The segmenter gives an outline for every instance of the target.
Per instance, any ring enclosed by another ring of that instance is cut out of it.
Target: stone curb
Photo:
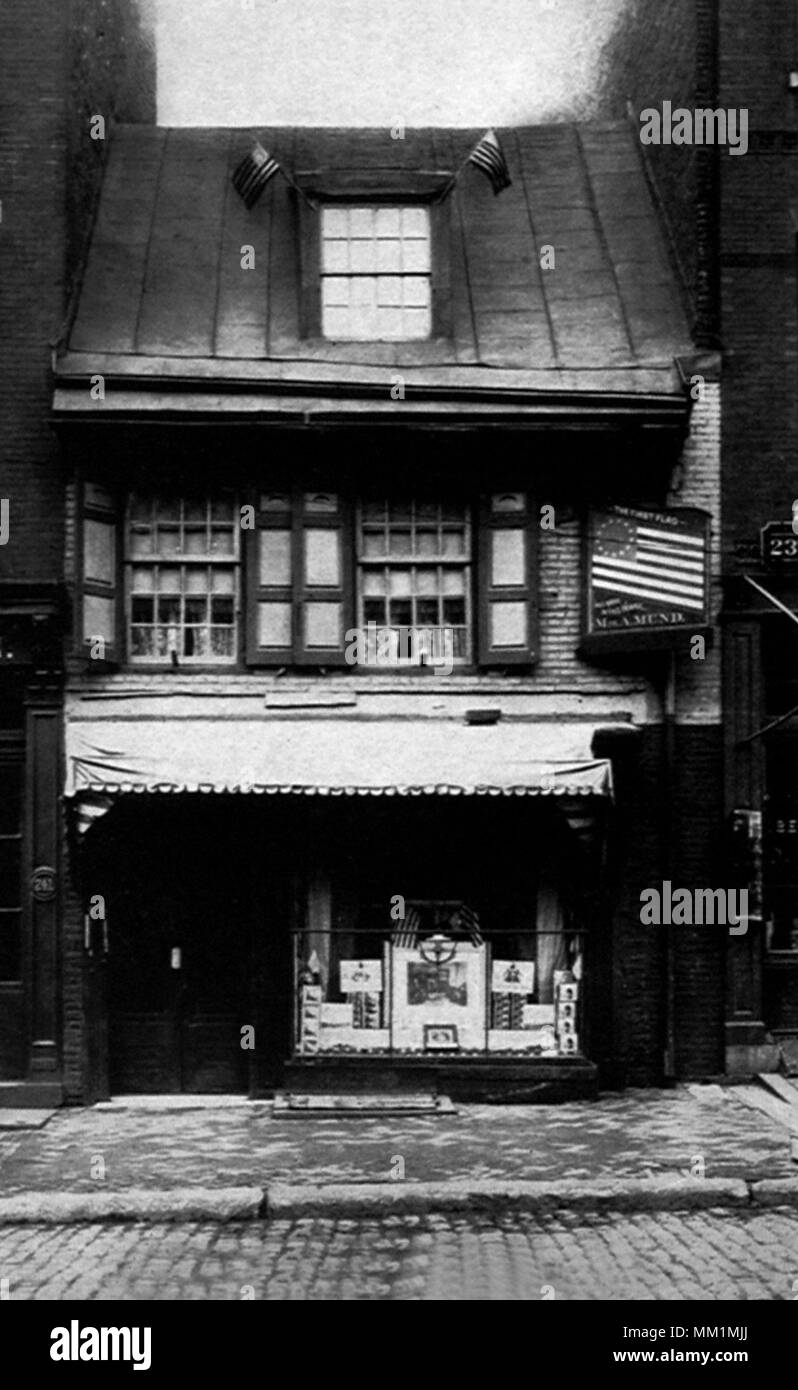
[[[560,1209],[583,1212],[693,1210],[715,1207],[741,1207],[751,1205],[749,1186],[741,1179],[686,1179],[672,1174],[640,1179],[532,1181],[476,1182],[467,1180],[438,1183],[327,1184],[320,1187],[276,1184],[268,1188],[265,1206],[268,1218],[297,1217],[334,1213],[344,1216],[379,1216],[433,1212],[511,1210],[534,1212],[548,1212]]]
[[[131,1188],[113,1192],[85,1193],[32,1193],[0,1199],[0,1226],[19,1223],[70,1224],[85,1222],[142,1220],[151,1221],[210,1221],[221,1222],[253,1219],[262,1214],[264,1195],[262,1188],[184,1188],[158,1191]]]
[[[779,1178],[781,1179],[761,1180],[750,1184],[751,1197],[754,1204],[761,1206],[769,1206],[798,1205],[798,1178]]]
[[[680,1211],[798,1205],[798,1178],[771,1179],[748,1183],[741,1179],[694,1179],[666,1174],[652,1177],[599,1180],[513,1181],[501,1182],[458,1180],[438,1182],[301,1185],[275,1184],[267,1188],[182,1188],[173,1190],[125,1189],[115,1192],[85,1193],[32,1193],[0,1199],[0,1226],[14,1224],[71,1224],[106,1221],[211,1222],[331,1216],[359,1218],[438,1213],[516,1211],[543,1213],[565,1210],[584,1213]]]

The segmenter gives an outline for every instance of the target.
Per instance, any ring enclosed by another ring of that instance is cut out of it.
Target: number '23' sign
[[[761,531],[762,558],[765,563],[773,567],[788,566],[798,566],[798,534],[793,532],[792,523],[787,521],[779,521],[766,524]]]

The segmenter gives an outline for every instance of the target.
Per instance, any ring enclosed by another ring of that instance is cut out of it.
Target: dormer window
[[[360,204],[328,206],[321,208],[321,325],[323,338],[341,341],[404,341],[430,338],[432,326],[430,211],[426,206],[393,206]]]

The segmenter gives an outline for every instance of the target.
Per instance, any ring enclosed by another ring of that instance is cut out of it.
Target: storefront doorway
[[[251,878],[256,838],[241,816],[225,804],[198,805],[176,797],[163,804],[151,797],[145,812],[139,797],[134,805],[119,805],[93,833],[92,855],[85,874],[87,906],[100,893],[107,921],[87,924],[92,1005],[95,1015],[105,1011],[106,1088],[111,1095],[130,1093],[246,1093],[251,1087],[255,1049],[268,1050],[268,1031],[261,1026],[262,1007],[253,1001],[253,902]]]

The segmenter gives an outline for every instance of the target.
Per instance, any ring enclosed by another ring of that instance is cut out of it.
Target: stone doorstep
[[[301,1118],[306,1114],[323,1113],[338,1116],[353,1115],[359,1117],[368,1116],[395,1115],[410,1116],[414,1115],[457,1114],[456,1109],[449,1096],[400,1092],[374,1093],[362,1092],[346,1094],[275,1092],[273,1114]]]
[[[24,1109],[47,1110],[61,1106],[63,1102],[63,1087],[59,1082],[37,1081],[23,1081],[0,1082],[0,1119],[6,1110],[20,1110]]]
[[[587,1213],[681,1211],[728,1209],[751,1212],[754,1208],[798,1207],[798,1179],[776,1179],[747,1183],[740,1179],[688,1179],[670,1175],[638,1179],[478,1182],[467,1179],[446,1182],[301,1185],[276,1184],[267,1188],[185,1188],[173,1190],[128,1189],[113,1193],[34,1193],[0,1199],[0,1226],[16,1224],[69,1224],[123,1221],[175,1222],[192,1221],[220,1222],[265,1219],[278,1220],[314,1216],[363,1218],[459,1211],[490,1213],[509,1210],[545,1214],[563,1211]]]

